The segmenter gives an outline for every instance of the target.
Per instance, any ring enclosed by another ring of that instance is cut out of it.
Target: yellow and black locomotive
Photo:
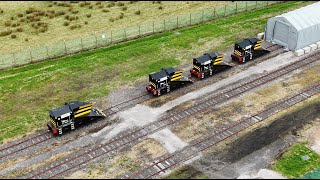
[[[172,90],[176,88],[178,88],[184,85],[192,83],[192,81],[185,77],[183,77],[183,71],[181,70],[177,70],[172,67],[168,67],[170,68],[162,68],[161,71],[151,74],[149,74],[149,85],[146,87],[147,91],[151,93],[155,96],[159,96],[164,93],[166,92],[170,92]]]
[[[48,129],[51,130],[54,135],[62,135],[64,131],[64,130],[69,129],[74,130],[76,125],[78,125],[84,122],[84,121],[93,120],[98,118],[105,117],[105,115],[101,112],[94,108],[93,107],[93,103],[90,103],[78,101],[72,101],[70,102],[64,104],[66,105],[50,110],[49,111],[50,121],[47,125]]]
[[[270,51],[265,50],[261,48],[261,44],[263,41],[264,40],[259,40],[256,38],[249,38],[251,39],[246,39],[239,43],[235,43],[234,49],[234,53],[232,55],[231,53],[232,60],[242,63],[243,63],[261,56]]]
[[[210,76],[227,68],[231,66],[222,61],[224,56],[223,54],[219,54],[215,52],[210,52],[212,53],[206,53],[201,56],[197,58],[193,58],[193,68],[191,69],[190,70],[191,75],[195,76],[202,79],[208,76]]]

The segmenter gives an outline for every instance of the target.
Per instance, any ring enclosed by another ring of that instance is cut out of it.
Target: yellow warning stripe
[[[183,72],[181,69],[180,71],[177,71],[173,74],[178,74]]]
[[[84,105],[79,107],[79,109],[81,109],[85,108],[89,106],[90,106],[94,105],[90,103],[91,104]]]
[[[261,46],[261,44],[257,44],[253,47]]]
[[[182,73],[173,75],[172,76],[171,78],[174,78],[182,75]]]
[[[178,80],[183,76],[178,76],[180,77],[176,77],[172,79],[170,80],[172,81]]]
[[[225,55],[221,55],[217,56],[217,58],[223,58],[224,56]]]
[[[76,118],[83,115],[88,114],[91,112],[91,108],[90,110],[77,114],[74,116]]]
[[[193,66],[193,67],[200,71],[200,68],[198,66],[194,65]]]
[[[235,50],[234,53],[239,56],[241,56],[241,52],[240,52],[237,50]]]
[[[156,85],[152,82],[149,82],[150,85],[154,86],[155,90],[156,89]]]
[[[50,120],[52,124],[53,124],[55,128],[57,128],[56,124],[52,118],[50,116]]]
[[[217,60],[216,58],[214,62],[221,61],[222,61],[222,58],[217,58]]]
[[[262,40],[258,41],[256,42],[258,43],[262,43],[264,41]]]
[[[84,108],[77,111],[76,112],[77,115],[79,113],[85,111],[92,108],[92,106],[86,108]]]
[[[214,62],[214,65],[218,65],[222,63],[222,61],[218,61],[220,62]]]

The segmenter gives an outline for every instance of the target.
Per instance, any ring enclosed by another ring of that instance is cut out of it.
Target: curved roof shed
[[[286,47],[290,50],[297,50],[314,43],[320,40],[320,1],[312,4],[284,14],[273,17],[268,20],[267,25],[265,31],[265,37],[266,41],[272,42]]]

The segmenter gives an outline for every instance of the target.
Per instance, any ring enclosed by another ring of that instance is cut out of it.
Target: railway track
[[[75,169],[86,166],[87,163],[107,154],[111,158],[116,152],[139,142],[148,135],[177,123],[189,116],[212,108],[246,92],[251,89],[255,88],[262,85],[284,76],[295,70],[302,68],[312,63],[319,61],[320,55],[314,54],[289,65],[276,70],[258,78],[246,83],[238,85],[236,88],[229,89],[220,94],[218,94],[194,106],[182,110],[178,112],[172,113],[163,117],[159,120],[146,125],[142,127],[133,129],[129,131],[124,132],[120,135],[116,136],[106,143],[93,147],[89,150],[83,150],[81,153],[66,160],[62,160],[46,166],[28,174],[26,178],[55,178],[60,175]]]
[[[53,138],[52,134],[46,130],[45,130],[34,136],[29,137],[23,140],[19,140],[18,142],[12,142],[7,144],[3,147],[0,148],[0,162],[3,162],[7,160],[13,155],[29,148],[30,148],[47,141]],[[128,100],[119,103],[111,106],[102,111],[107,117],[115,114],[126,108],[127,108],[131,105],[136,101],[136,104],[143,102],[152,98],[149,93],[145,93],[141,95],[140,95]],[[265,48],[270,51],[274,51],[280,49],[280,46],[276,45],[272,45],[268,47]],[[191,79],[195,82],[200,80],[196,78]],[[234,64],[234,66],[238,66],[240,64]],[[263,56],[259,58],[263,58],[266,56]]]
[[[199,155],[199,152],[203,151],[224,140],[232,136],[237,134],[253,125],[258,123],[279,112],[307,99],[312,96],[320,93],[320,82],[314,85],[307,88],[293,96],[283,99],[275,103],[262,111],[261,111],[256,114],[246,118],[242,118],[237,122],[228,127],[222,129],[211,134],[197,139],[191,142],[190,145],[181,150],[176,152],[172,154],[167,154],[153,161],[150,165],[146,165],[133,173],[129,173],[120,178],[125,179],[149,179],[161,173],[165,173],[167,169],[168,170],[173,168],[190,159]]]

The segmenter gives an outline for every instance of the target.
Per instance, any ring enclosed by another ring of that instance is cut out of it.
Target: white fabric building
[[[314,43],[320,40],[320,1],[312,4],[281,15],[279,15],[269,19],[265,31],[265,37],[266,41],[275,43],[286,47],[290,50],[297,50]]]

